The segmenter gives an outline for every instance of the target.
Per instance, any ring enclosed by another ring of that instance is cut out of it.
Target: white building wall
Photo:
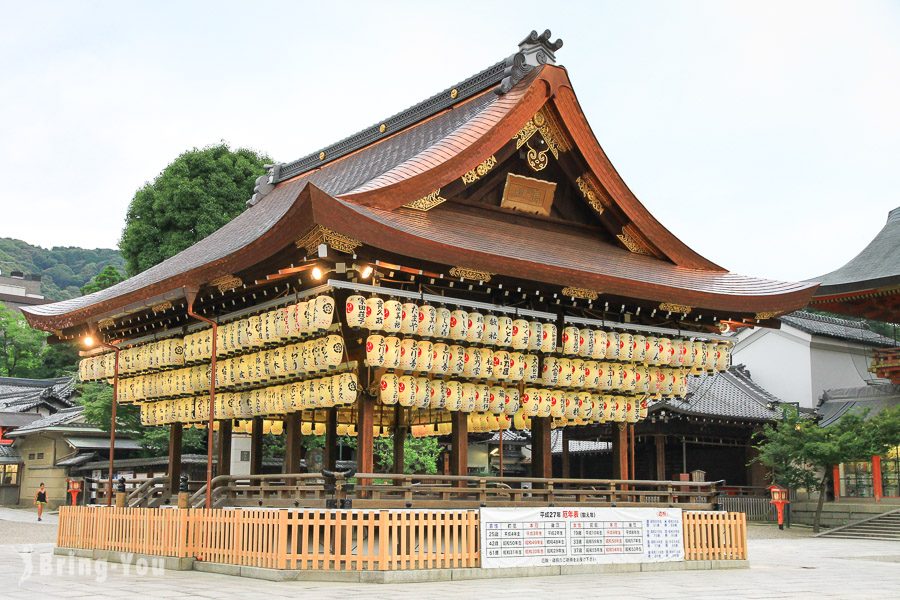
[[[232,439],[231,466],[231,475],[250,475],[250,463],[249,456],[251,445],[251,436],[247,434],[233,434]],[[245,453],[246,460],[242,460],[242,452]]]
[[[480,471],[487,470],[488,466],[488,444],[471,444],[468,446],[467,457],[467,466],[471,469],[477,469]]]
[[[816,338],[811,346],[812,366],[812,392],[817,404],[824,390],[829,389],[866,386],[873,378],[873,374],[867,371],[871,361],[871,350],[864,347],[845,342],[831,343],[827,341],[823,342]]]
[[[752,379],[763,388],[785,402],[799,402],[802,407],[814,408],[819,398],[813,396],[812,372],[810,346],[810,336],[798,331],[799,336],[784,330],[774,330],[760,329],[749,334],[736,344],[733,354],[733,364],[744,364],[749,369]]]

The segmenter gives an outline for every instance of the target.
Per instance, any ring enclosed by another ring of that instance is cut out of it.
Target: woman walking
[[[41,482],[39,488],[36,493],[35,499],[35,503],[37,507],[38,521],[42,521],[42,515],[44,506],[47,502],[47,498],[46,493],[45,486],[43,482]]]

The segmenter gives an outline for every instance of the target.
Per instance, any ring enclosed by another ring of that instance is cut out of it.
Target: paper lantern
[[[619,366],[622,368],[618,371],[619,381],[619,389],[623,391],[633,392],[636,384],[634,366],[630,363]]]
[[[582,420],[589,421],[593,418],[593,406],[592,395],[588,392],[583,391],[577,393],[578,399],[578,408],[577,417]]]
[[[477,378],[481,376],[482,362],[482,358],[477,348],[471,347],[466,347],[464,351],[464,361],[463,376],[469,378]]]
[[[431,398],[431,381],[425,377],[417,377],[415,380],[416,387],[414,397],[414,406],[420,409],[424,409],[429,406]]]
[[[498,427],[500,431],[508,430],[512,425],[512,420],[510,416],[504,413],[497,416],[498,422]]]
[[[585,380],[584,387],[591,389],[598,389],[600,385],[600,364],[598,361],[590,360],[586,360],[584,363],[584,374]]]
[[[468,333],[468,313],[461,310],[455,310],[450,312],[450,317],[449,321],[450,325],[449,336],[452,340],[459,341],[465,341]]]
[[[577,392],[566,392],[564,395],[564,408],[565,406],[564,415],[566,419],[574,419],[580,415],[579,408],[581,400]]]
[[[586,384],[585,369],[585,361],[582,359],[572,359],[572,383],[571,387],[580,388],[584,388]]]
[[[344,373],[333,377],[333,390],[335,394],[335,404],[344,405],[348,405],[353,404],[356,400],[359,388],[358,381],[358,377],[356,373]]]
[[[641,335],[632,335],[632,360],[635,362],[642,363],[645,361],[646,353],[646,338]]]
[[[348,425],[346,424],[338,424],[336,428],[336,432],[338,436],[345,436],[347,435]]]
[[[524,381],[527,383],[537,383],[541,381],[541,377],[539,361],[539,357],[534,354],[524,355]]]
[[[541,334],[540,351],[544,353],[553,353],[556,351],[557,335],[557,328],[555,324],[546,322],[541,324]]]
[[[514,319],[512,322],[512,348],[518,350],[525,350],[528,346],[530,338],[529,322],[524,319]]]
[[[530,321],[528,325],[529,329],[529,337],[527,347],[528,350],[539,350],[542,342],[542,332],[543,324],[538,321]]]
[[[313,424],[309,422],[301,422],[301,435],[308,436],[313,434]]]
[[[507,316],[498,316],[498,335],[497,346],[510,347],[512,344],[512,336],[513,320]]]
[[[386,373],[381,376],[379,398],[382,404],[389,405],[396,405],[399,401],[399,378],[396,374],[390,373]]]
[[[656,338],[659,351],[659,364],[663,366],[668,366],[672,364],[672,359],[674,355],[674,350],[671,338],[663,337]]]
[[[540,401],[544,402],[550,406],[549,415],[555,418],[559,418],[563,416],[565,408],[564,405],[564,391],[553,389],[541,389],[539,393]]]
[[[693,366],[694,354],[694,342],[690,340],[682,340],[682,344],[683,348],[682,352],[683,356],[681,366],[688,368],[690,368]]]
[[[313,340],[308,340],[300,343],[300,355],[303,373],[312,373],[315,369],[315,354],[316,342]],[[265,368],[263,363],[263,377],[265,377]]]
[[[437,315],[437,311],[434,306],[426,304],[418,307],[418,322],[416,334],[421,337],[432,337],[436,334]]]
[[[447,401],[447,382],[440,379],[431,380],[431,384],[429,392],[430,395],[428,408],[435,409],[441,409],[445,408]]]
[[[505,388],[504,409],[504,414],[509,415],[515,414],[521,407],[521,397],[518,388],[512,388],[508,387]]]
[[[716,363],[716,349],[717,344],[715,342],[705,343],[706,348],[705,357],[703,368],[707,371],[711,371],[715,369]]]
[[[344,345],[343,338],[338,335],[330,335],[325,338],[324,351],[325,364],[329,367],[335,367],[342,363],[344,356]]]
[[[532,403],[537,405],[537,416],[544,418],[549,417],[551,413],[551,403],[547,395],[541,392],[543,390],[538,390],[535,397],[535,401]]]
[[[521,410],[516,412],[513,416],[513,424],[516,430],[525,430],[530,429],[530,418],[529,420],[523,410]]]
[[[506,398],[506,394],[505,389],[501,386],[491,386],[489,389],[489,396],[488,409],[493,415],[501,414],[504,410]]]
[[[428,340],[421,340],[416,342],[416,353],[417,353],[415,369],[418,371],[426,373],[431,371],[434,359],[434,343]]]
[[[639,407],[639,414],[638,416],[639,420],[643,420],[648,416],[649,408],[649,400],[645,397],[640,400]]]
[[[715,346],[715,355],[714,368],[718,371],[725,371],[730,366],[731,358],[731,349],[730,344],[722,343]]]
[[[562,340],[562,353],[568,356],[577,354],[579,338],[579,328],[572,326],[563,327]]]
[[[450,369],[451,354],[449,345],[440,342],[433,345],[433,358],[431,368],[431,372],[437,375],[444,375],[448,373]]]
[[[641,393],[645,393],[649,392],[650,382],[650,373],[649,368],[643,365],[635,364],[633,366],[635,383],[634,388],[635,392]]]
[[[560,358],[558,362],[559,368],[559,375],[558,384],[560,387],[567,388],[572,386],[573,384],[574,367],[570,358]]]
[[[450,357],[450,364],[449,373],[453,375],[462,375],[465,368],[465,354],[466,350],[463,346],[457,345],[449,345]]]
[[[390,369],[395,369],[400,367],[400,351],[401,341],[399,337],[395,336],[386,336],[384,339],[385,353],[384,355],[383,366]]]
[[[436,311],[435,336],[441,339],[447,339],[450,337],[451,319],[451,312],[446,307],[437,307]]]
[[[620,334],[617,332],[607,332],[607,339],[606,358],[609,360],[620,360]]]
[[[415,377],[404,375],[399,377],[398,388],[398,401],[401,406],[410,407],[415,404],[417,386]]]
[[[630,362],[634,360],[634,336],[629,333],[619,333],[619,360]]]
[[[415,335],[418,330],[418,306],[412,302],[407,302],[402,304],[401,305],[401,320],[400,333],[407,335]]]
[[[701,341],[694,341],[692,347],[692,354],[691,365],[695,372],[697,371],[701,371],[706,360],[706,344]]]
[[[384,300],[376,296],[372,296],[365,300],[365,316],[363,326],[372,331],[378,331],[383,329],[384,323]]]
[[[484,315],[477,312],[468,312],[467,316],[466,335],[465,340],[470,343],[480,343],[484,333]]]
[[[542,370],[542,382],[545,386],[552,387],[558,385],[560,375],[561,371],[561,367],[557,358],[550,356],[544,358]]]
[[[577,354],[582,357],[590,358],[593,354],[593,350],[594,338],[592,330],[588,328],[583,328],[579,330],[578,337],[578,341]]]
[[[416,370],[417,366],[418,352],[417,343],[415,339],[411,338],[405,338],[400,341],[399,362],[399,369],[410,371]]]
[[[679,367],[684,365],[685,361],[685,354],[684,356],[685,348],[684,341],[680,339],[672,339],[672,355],[670,365],[674,367]]]
[[[353,328],[364,327],[366,316],[366,299],[361,295],[350,295],[345,302],[345,319],[348,326]]]
[[[687,372],[683,369],[674,369],[674,378],[673,395],[680,397],[686,396],[688,389]]]
[[[525,374],[525,354],[518,352],[512,352],[510,355],[510,362],[509,379],[512,381],[523,381]]]
[[[493,352],[492,357],[492,376],[499,381],[505,381],[510,379],[510,353],[504,350],[498,350]]]
[[[447,410],[454,411],[460,410],[462,402],[462,385],[459,381],[451,380],[446,382],[446,401],[445,406]]]
[[[522,410],[529,416],[533,416],[538,414],[540,397],[539,399],[538,388],[529,387],[524,389],[520,397],[520,401],[519,403]]]
[[[477,384],[475,387],[475,410],[481,412],[487,412],[490,408],[490,386],[483,384]]]
[[[497,315],[489,314],[484,316],[484,331],[482,336],[481,343],[490,346],[496,345],[498,341],[499,329],[499,321]]]
[[[475,411],[476,401],[476,385],[466,382],[461,384],[461,403],[460,410],[467,413]]]
[[[382,330],[391,333],[396,333],[401,330],[402,322],[402,315],[403,311],[401,303],[395,300],[385,300],[383,303],[383,319]]]
[[[665,396],[674,396],[676,379],[676,370],[669,368],[659,369],[663,376],[658,392]]]
[[[325,295],[316,297],[312,304],[313,308],[312,317],[310,325],[312,330],[324,330],[329,328],[332,324],[334,316],[335,300],[330,296]]]

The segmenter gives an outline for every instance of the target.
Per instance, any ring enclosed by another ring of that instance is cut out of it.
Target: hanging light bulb
[[[365,279],[369,278],[372,274],[373,273],[373,269],[371,265],[366,265],[361,269],[360,274],[360,278]]]
[[[313,279],[318,281],[319,280],[323,277],[323,273],[322,269],[318,266],[317,266],[312,269],[312,270],[311,274]]]
[[[94,338],[90,335],[87,335],[83,337],[82,341],[83,345],[87,348],[91,348],[94,346],[95,342]]]

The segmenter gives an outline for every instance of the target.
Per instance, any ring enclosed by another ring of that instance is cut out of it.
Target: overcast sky
[[[45,246],[116,247],[132,194],[181,152],[221,141],[259,150],[280,161],[290,161],[374,123],[508,56],[529,30],[549,28],[566,43],[556,57],[568,70],[582,105],[601,144],[631,189],[659,220],[696,251],[734,272],[780,279],[806,279],[833,270],[851,259],[881,229],[889,210],[900,205],[900,3],[888,1],[616,2],[318,2],[53,2],[0,0],[0,191],[0,234]]]

